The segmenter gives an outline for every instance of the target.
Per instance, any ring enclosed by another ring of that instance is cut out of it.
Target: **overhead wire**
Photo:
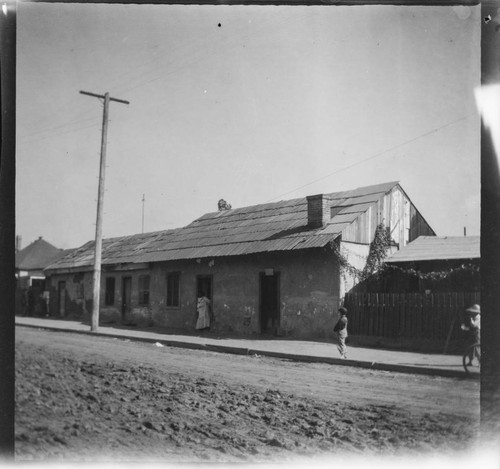
[[[90,121],[91,120],[95,120],[95,116],[91,117],[88,117],[88,118],[71,121],[64,124],[63,124],[34,132],[30,134],[26,134],[18,136],[18,138],[24,138],[28,139],[39,134],[44,132],[57,130],[61,128],[66,127],[84,122]]]
[[[119,93],[125,93],[136,89],[140,87],[169,76],[179,72],[201,61],[209,59],[217,51],[212,50],[210,54],[203,52],[194,55],[194,60],[186,61],[182,62],[175,68],[152,78],[133,83],[138,79],[151,73],[147,71],[142,72],[137,76],[125,81],[123,84],[114,87],[114,92]],[[38,130],[32,133],[18,136],[19,139],[29,138],[39,134],[46,133],[93,119],[94,117],[86,117],[95,111],[89,109],[79,115],[77,119],[58,125]],[[182,52],[185,50],[188,56],[190,48],[192,52],[202,49],[198,45],[207,43],[207,36],[203,36],[197,42],[186,45],[181,45],[174,48],[173,54]],[[235,38],[239,40],[243,40],[251,35],[259,35],[267,26],[263,26],[259,28],[255,28],[248,32],[245,32],[241,35],[232,33],[231,38],[235,43]],[[292,19],[296,20],[306,16],[305,14],[298,16],[290,14],[284,19],[274,24],[274,29],[288,22]],[[159,68],[161,70],[176,64],[169,61]],[[158,63],[159,57],[146,62],[146,66],[154,63]],[[219,34],[219,30],[215,30],[209,35],[209,39]],[[77,102],[79,98],[75,96],[68,104]],[[31,143],[43,139],[42,137],[25,143]],[[172,54],[170,49],[167,54]],[[125,86],[130,83],[130,88]],[[123,78],[122,74],[119,78]],[[157,71],[158,67],[154,69]]]
[[[55,136],[61,135],[68,134],[66,133],[76,132],[97,126],[100,131],[101,127],[101,120],[99,120],[99,121],[83,127],[79,127],[75,129],[69,129],[65,131],[61,132],[60,132]],[[22,143],[25,144],[30,144],[50,138],[54,138],[54,135],[47,135],[28,141]]]
[[[118,89],[121,93],[130,91],[168,76],[198,62],[205,60],[210,59],[213,54],[218,52],[213,45],[213,50],[208,53],[200,48],[195,50],[200,50],[194,60],[182,63],[174,70],[167,70],[166,72],[149,79],[139,82],[127,88]],[[245,39],[251,35],[258,35],[259,38],[263,38],[261,33],[267,28],[263,26],[242,34],[231,32],[231,41],[233,44],[233,48],[236,40],[240,41]],[[293,15],[289,15],[284,19],[274,24],[273,27],[273,31],[278,27],[289,22]],[[208,43],[207,36],[203,36],[194,46],[190,43],[189,48],[197,47],[199,43],[204,44]],[[299,19],[307,16],[304,14],[299,16],[293,16],[293,19]],[[211,38],[220,33],[219,32],[215,32],[208,36]],[[167,63],[159,69],[169,67],[171,64]],[[183,48],[179,47],[178,51]],[[158,71],[157,67],[154,71]],[[146,75],[146,72],[141,75]]]
[[[43,128],[29,134],[21,135],[17,138],[28,138],[41,133],[50,132],[54,130],[71,125],[79,123],[86,120],[92,119],[95,117],[85,117],[85,119],[81,119],[79,118],[89,115],[93,110],[88,108],[84,113],[79,115],[78,119],[65,123],[51,127]],[[75,104],[79,101],[80,97],[76,97],[68,102],[66,106],[67,108],[71,108],[73,104]],[[150,61],[145,63],[148,65],[152,63],[157,63],[158,59],[156,58]],[[120,90],[120,86],[114,90],[119,93],[125,92],[122,90]],[[151,72],[143,72],[138,76],[141,77],[144,75]],[[142,83],[137,86],[131,87],[134,89],[142,85]],[[131,80],[129,80],[124,82],[129,84]],[[172,65],[168,63],[164,65],[166,66]],[[123,74],[119,76],[123,79]],[[181,47],[176,48],[181,50]]]
[[[381,156],[387,153],[427,136],[437,132],[445,128],[467,119],[474,115],[478,115],[475,112],[438,127],[398,144],[384,150],[347,166],[340,168],[319,178],[281,194],[266,201],[265,203],[271,202],[277,199],[295,192],[339,173]]]

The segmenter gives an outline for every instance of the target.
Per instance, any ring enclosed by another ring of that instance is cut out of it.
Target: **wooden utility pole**
[[[100,95],[84,91],[80,91],[81,94],[99,98],[104,100],[100,161],[99,183],[98,192],[96,226],[94,263],[93,282],[93,306],[91,322],[91,331],[95,332],[98,330],[99,318],[100,292],[101,267],[102,249],[102,217],[105,180],[106,149],[109,107],[109,102],[113,101],[125,104],[131,104],[127,101],[109,97],[109,91],[102,95]]]

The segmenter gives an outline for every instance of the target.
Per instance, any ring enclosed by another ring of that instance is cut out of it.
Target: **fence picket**
[[[397,338],[399,330],[399,312],[395,298],[395,294],[390,294],[392,311],[393,313],[392,320],[393,322],[391,326],[392,326],[392,330],[391,337],[396,338]]]
[[[426,338],[425,329],[425,325],[423,316],[422,301],[422,294],[417,292],[415,300],[415,304],[417,324],[417,330],[421,338]]]
[[[400,335],[401,337],[405,337],[406,333],[405,328],[406,330],[406,304],[405,295],[402,293],[397,296],[399,296],[400,306],[400,316],[401,320],[400,327]]]
[[[437,337],[435,324],[436,326],[436,317],[434,309],[434,295],[429,295],[428,302],[429,317],[430,335],[431,339],[435,339]]]

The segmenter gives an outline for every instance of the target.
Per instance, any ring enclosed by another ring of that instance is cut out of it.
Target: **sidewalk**
[[[248,338],[227,338],[205,337],[194,335],[184,335],[108,326],[99,326],[99,331],[95,333],[90,331],[90,326],[80,322],[47,318],[15,317],[16,326],[22,326],[40,328],[51,330],[94,335],[154,343],[158,342],[165,346],[177,347],[246,355],[260,355],[288,359],[297,361],[325,363],[407,373],[463,378],[467,376],[462,366],[462,357],[457,355],[428,354],[376,349],[348,346],[348,360],[340,360],[336,346],[331,343],[317,342],[301,340]],[[472,375],[479,378],[479,372]]]

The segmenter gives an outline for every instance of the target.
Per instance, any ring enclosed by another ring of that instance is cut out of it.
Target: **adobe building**
[[[183,228],[103,240],[100,318],[103,322],[130,324],[153,324],[177,330],[195,331],[197,297],[203,292],[211,299],[214,319],[212,330],[246,334],[267,334],[305,338],[329,337],[344,293],[355,284],[354,277],[342,267],[344,259],[363,269],[377,226],[383,224],[391,234],[394,250],[402,247],[419,236],[435,234],[396,181],[342,192],[322,194],[290,200],[207,213]],[[95,242],[89,242],[44,269],[51,287],[51,311],[53,315],[88,319],[92,310],[92,276]]]

